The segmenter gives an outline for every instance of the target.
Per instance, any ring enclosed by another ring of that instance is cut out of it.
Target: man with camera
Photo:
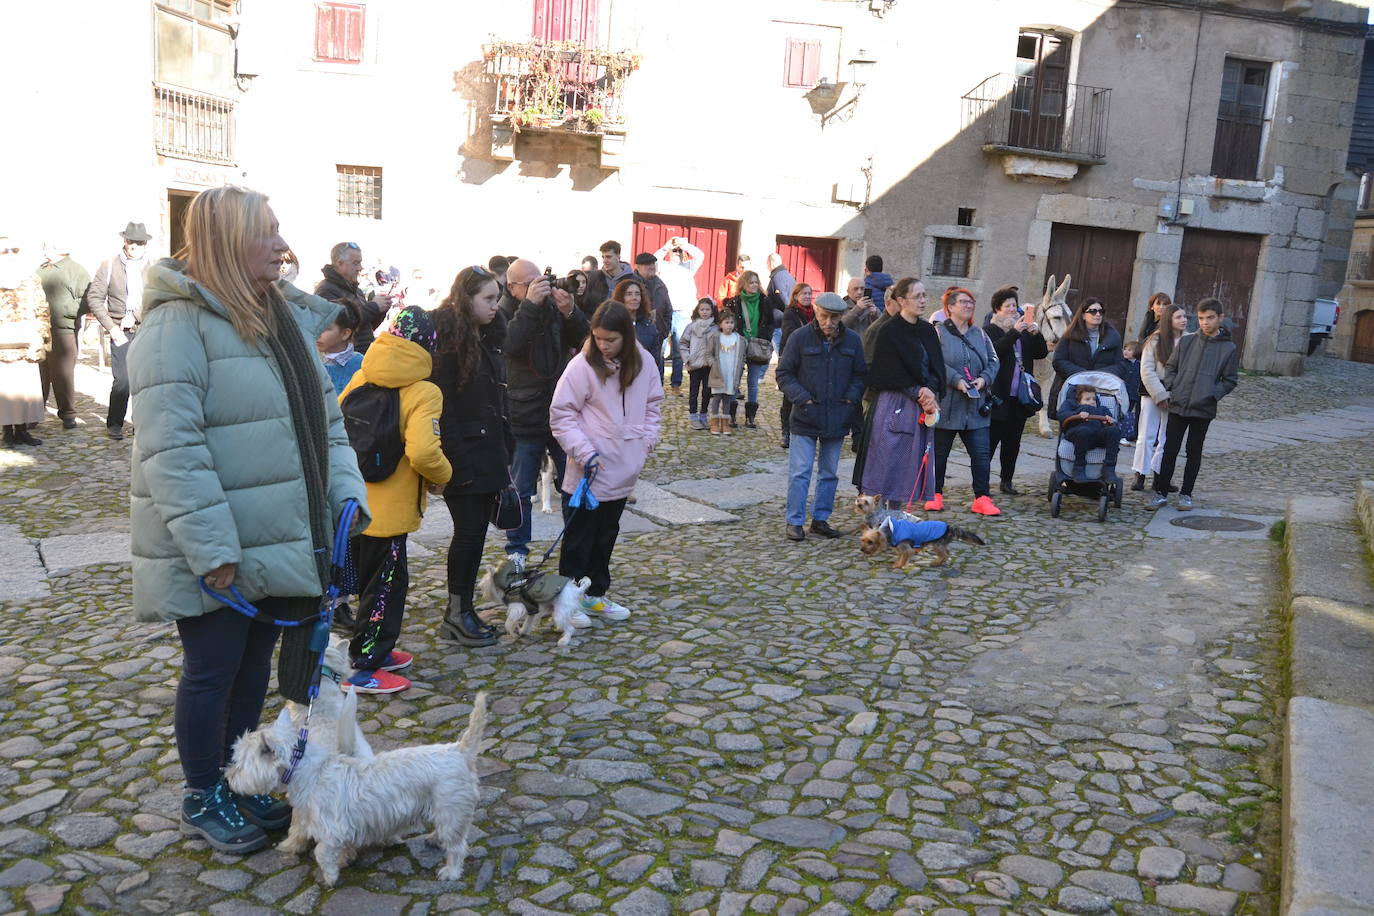
[[[515,441],[511,473],[522,504],[523,518],[521,526],[508,532],[506,554],[518,568],[523,568],[531,535],[530,505],[546,453],[553,460],[557,481],[561,483],[566,468],[565,453],[550,431],[549,412],[554,390],[571,353],[580,349],[589,331],[589,321],[575,305],[567,280],[541,275],[536,263],[519,258],[507,268],[507,288],[498,309],[508,322],[503,353],[507,372],[508,413]],[[567,496],[559,491],[566,509]]]
[[[359,282],[363,261],[360,246],[354,242],[343,242],[332,246],[329,263],[321,269],[323,278],[314,289],[314,294],[329,301],[341,304],[351,304],[357,311],[362,320],[354,335],[353,345],[358,354],[364,354],[374,339],[374,333],[385,317],[386,311],[382,303],[369,297],[361,288]]]
[[[671,305],[671,326],[668,337],[672,367],[670,385],[672,394],[680,397],[683,374],[683,362],[679,346],[679,336],[691,320],[699,299],[695,275],[704,261],[703,252],[684,237],[673,237],[655,253],[658,263],[658,275],[667,288]]]
[[[845,326],[862,336],[883,311],[865,287],[864,278],[854,277],[849,280],[844,300],[849,307],[842,319]]]

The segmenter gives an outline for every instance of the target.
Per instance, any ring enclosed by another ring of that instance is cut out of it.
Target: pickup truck
[[[1340,308],[1336,299],[1319,298],[1314,300],[1314,306],[1312,315],[1308,351],[1308,355],[1315,354],[1323,341],[1332,337],[1339,318]]]

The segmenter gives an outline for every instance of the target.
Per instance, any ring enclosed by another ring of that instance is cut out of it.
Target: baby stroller
[[[1068,494],[1098,501],[1098,522],[1106,521],[1109,503],[1120,509],[1122,503],[1122,485],[1119,480],[1110,483],[1103,479],[1105,450],[1100,447],[1091,449],[1086,456],[1086,482],[1077,482],[1072,478],[1075,450],[1073,443],[1063,437],[1062,428],[1056,446],[1056,462],[1049,481],[1048,496],[1052,517],[1059,517],[1063,495]],[[1109,409],[1114,420],[1121,424],[1124,415],[1129,411],[1129,397],[1125,381],[1107,372],[1078,372],[1066,379],[1059,390],[1058,402],[1054,407],[1054,417],[1058,417],[1069,401],[1070,392],[1076,387],[1091,386],[1096,392],[1099,405]]]

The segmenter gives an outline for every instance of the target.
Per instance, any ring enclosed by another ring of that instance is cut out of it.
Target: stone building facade
[[[323,262],[330,244],[351,239],[384,263],[423,268],[435,282],[495,253],[524,255],[565,272],[609,237],[633,252],[682,231],[707,249],[712,273],[778,249],[802,278],[839,289],[876,252],[893,275],[920,275],[935,292],[957,283],[981,299],[1008,282],[1034,295],[1049,273],[1074,273],[1073,296],[1099,295],[1127,334],[1139,328],[1148,295],[1160,289],[1187,303],[1218,293],[1236,318],[1247,368],[1300,372],[1312,297],[1335,294],[1343,274],[1356,190],[1344,167],[1363,46],[1365,7],[1341,0],[970,0],[953,6],[909,0],[703,0],[679,11],[638,0],[529,0],[500,4],[286,0],[166,0],[125,5],[77,4],[61,60],[47,42],[20,43],[4,63],[18,89],[14,111],[36,131],[6,171],[11,230],[64,238],[79,258],[99,258],[130,218],[157,226],[163,251],[172,246],[178,214],[195,190],[232,180],[270,193],[288,238],[308,268]],[[8,34],[42,34],[51,24],[30,4],[1,12]],[[553,92],[536,97],[537,73],[560,75]],[[57,140],[55,99],[76,140]],[[553,59],[530,39],[559,42]]]

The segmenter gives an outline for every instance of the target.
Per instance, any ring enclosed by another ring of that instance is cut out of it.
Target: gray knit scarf
[[[272,290],[268,297],[269,329],[266,341],[282,377],[301,463],[308,502],[310,526],[317,572],[323,592],[329,581],[329,553],[333,538],[332,514],[328,503],[329,463],[327,422],[321,386],[316,374],[319,358],[309,347],[287,303]],[[279,689],[285,698],[301,703],[308,702],[308,690],[317,658],[308,648],[312,626],[309,621],[320,609],[321,597],[288,598],[289,608],[283,617],[307,621],[301,625],[284,629],[278,671]]]

